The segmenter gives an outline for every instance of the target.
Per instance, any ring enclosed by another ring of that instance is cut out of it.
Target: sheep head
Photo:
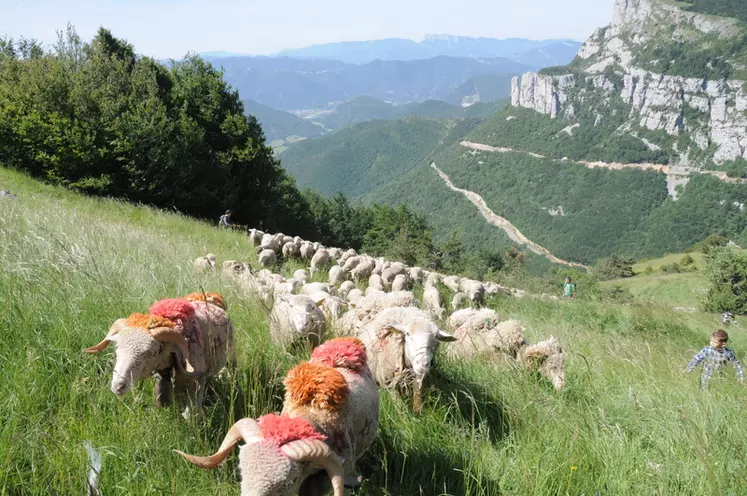
[[[343,462],[324,441],[324,436],[318,433],[308,421],[283,415],[270,414],[262,417],[257,421],[253,419],[241,419],[231,427],[217,452],[213,456],[199,457],[176,451],[188,461],[201,468],[211,469],[222,463],[228,456],[236,444],[242,440],[245,444],[240,448],[239,463],[241,475],[241,496],[290,496],[298,494],[301,485],[306,478],[321,470],[326,471],[331,480],[335,496],[344,496],[344,474],[342,466]]]
[[[112,392],[118,395],[126,394],[134,384],[150,376],[155,372],[171,365],[171,353],[175,347],[179,355],[180,365],[186,372],[191,373],[195,371],[190,363],[187,341],[174,322],[161,316],[135,313],[127,319],[119,319],[111,327],[104,340],[92,347],[85,349],[85,353],[97,353],[103,350],[112,342],[116,343],[116,357],[111,386]]]
[[[429,371],[439,342],[452,342],[457,340],[456,337],[441,330],[434,322],[424,319],[416,319],[405,324],[391,324],[391,330],[404,334],[405,340],[404,352],[406,361],[411,365],[416,378],[420,383]]]

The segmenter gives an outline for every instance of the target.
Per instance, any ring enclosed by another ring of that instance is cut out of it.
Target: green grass
[[[254,257],[245,237],[179,216],[113,201],[92,199],[38,183],[0,168],[0,187],[18,194],[16,199],[0,198],[0,399],[0,495],[84,494],[87,469],[83,442],[89,440],[104,456],[100,485],[105,495],[237,495],[236,454],[214,471],[197,470],[172,452],[174,448],[201,455],[214,452],[233,420],[280,410],[283,373],[301,358],[284,355],[269,344],[265,314],[258,304],[219,276],[195,276],[191,260],[209,251],[218,254],[219,262],[233,258],[252,261]],[[383,391],[379,438],[360,464],[367,495],[414,495],[746,494],[747,430],[742,415],[747,404],[743,392],[730,378],[706,393],[698,390],[696,377],[679,375],[686,362],[706,341],[711,328],[697,316],[678,314],[648,305],[620,306],[563,301],[493,300],[502,318],[518,318],[525,324],[530,342],[555,334],[568,352],[567,389],[559,394],[534,374],[502,367],[491,361],[452,363],[439,355],[437,368],[427,380],[427,404],[420,417]],[[224,291],[237,332],[239,369],[234,379],[216,382],[202,420],[184,421],[175,407],[158,411],[152,404],[152,380],[141,384],[120,400],[108,390],[113,355],[110,349],[98,356],[83,355],[82,348],[98,342],[115,319],[146,308],[157,299],[202,289]],[[735,332],[730,345],[739,353],[747,348],[747,337]]]
[[[661,267],[664,265],[671,265],[674,263],[680,263],[685,256],[689,255],[694,261],[694,267],[699,271],[703,265],[703,253],[694,252],[690,253],[685,253],[669,254],[659,258],[642,261],[634,265],[633,268],[634,273],[643,275],[649,266],[654,273],[661,273]]]

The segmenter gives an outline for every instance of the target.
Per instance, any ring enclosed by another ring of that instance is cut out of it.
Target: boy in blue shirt
[[[701,387],[706,389],[714,371],[722,371],[727,362],[733,362],[739,382],[743,381],[743,369],[732,349],[726,347],[728,340],[728,334],[723,330],[718,329],[711,336],[710,346],[704,348],[692,359],[683,373],[689,373],[698,365],[703,361],[703,370],[701,376]]]

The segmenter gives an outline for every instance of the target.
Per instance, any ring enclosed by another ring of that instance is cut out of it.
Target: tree
[[[607,280],[631,277],[634,275],[632,267],[635,262],[633,258],[628,256],[614,254],[609,257],[604,258],[599,261],[594,268],[594,272],[600,280]]]
[[[712,249],[705,257],[705,272],[709,285],[705,298],[704,307],[706,311],[716,312],[731,311],[742,314],[747,313],[747,252],[726,247]]]

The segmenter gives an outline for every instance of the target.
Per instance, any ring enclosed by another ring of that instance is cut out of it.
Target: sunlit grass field
[[[104,495],[239,495],[236,452],[221,467],[207,472],[186,463],[173,449],[204,455],[213,452],[234,420],[280,410],[284,371],[306,357],[283,354],[269,343],[265,310],[219,274],[197,276],[192,267],[193,258],[212,251],[222,260],[255,261],[246,237],[180,216],[114,201],[92,199],[41,184],[0,168],[0,187],[19,195],[0,201],[0,495],[85,494],[88,463],[84,442],[89,441],[102,455],[101,490]],[[536,374],[508,368],[490,360],[454,363],[439,355],[436,368],[427,379],[427,404],[420,416],[411,413],[408,405],[383,392],[379,438],[358,465],[365,480],[361,495],[700,495],[747,494],[745,389],[734,380],[732,370],[708,392],[699,390],[697,372],[685,377],[680,372],[694,353],[707,343],[717,317],[673,312],[665,306],[643,303],[621,306],[594,303],[500,298],[491,302],[502,317],[522,320],[530,342],[557,335],[567,352],[567,388],[560,394]],[[100,341],[114,320],[146,309],[155,300],[201,290],[224,292],[237,332],[239,371],[233,378],[215,382],[202,417],[184,421],[176,407],[157,410],[153,404],[153,382],[145,381],[120,400],[108,390],[114,354],[110,349],[94,357],[80,351]],[[743,358],[747,339],[735,330],[729,345]]]

